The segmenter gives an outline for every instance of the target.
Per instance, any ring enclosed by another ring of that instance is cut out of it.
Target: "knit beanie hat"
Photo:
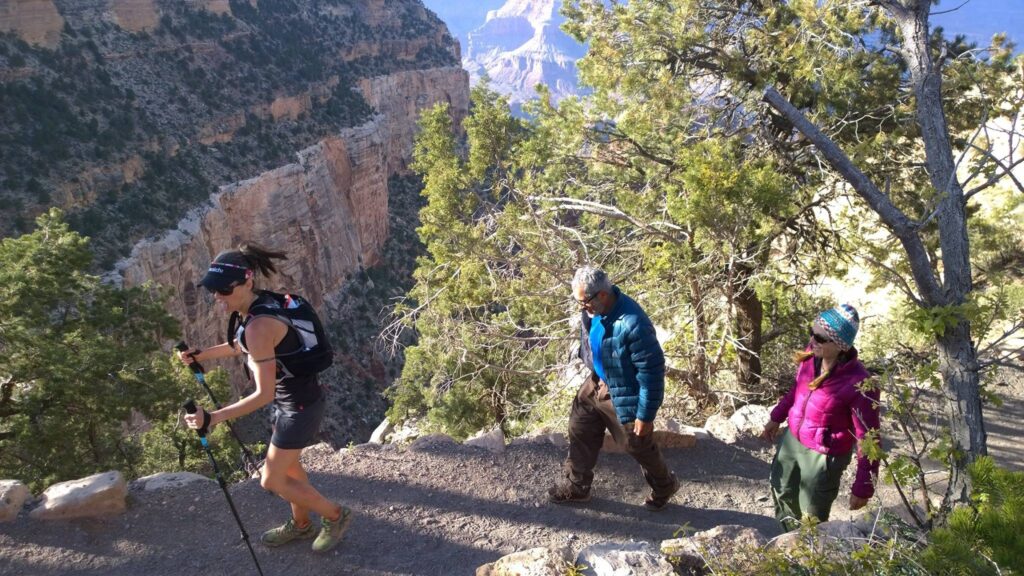
[[[847,304],[842,304],[834,308],[821,312],[814,322],[814,326],[829,336],[838,346],[843,351],[849,350],[853,345],[859,326],[859,315],[853,307]]]

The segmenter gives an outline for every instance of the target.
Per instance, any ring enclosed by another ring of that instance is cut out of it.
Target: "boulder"
[[[717,558],[728,559],[730,566],[741,567],[744,558],[750,557],[749,551],[763,546],[768,542],[758,530],[738,525],[721,525],[709,530],[696,533],[689,537],[666,540],[661,543],[661,552],[684,573],[703,574],[706,569],[705,558]]]
[[[135,485],[141,485],[144,491],[152,491],[167,488],[178,488],[196,482],[216,482],[212,478],[189,472],[164,472],[142,477],[135,481]]]
[[[368,443],[377,444],[383,444],[388,435],[392,433],[394,427],[391,423],[388,418],[385,418],[378,426],[371,435]]]
[[[738,410],[728,419],[736,428],[741,436],[759,436],[763,431],[764,427],[770,420],[770,409],[766,407],[758,405],[745,405]]]
[[[393,430],[389,436],[385,436],[385,438],[388,442],[396,444],[410,442],[420,437],[420,431],[415,422],[407,421]]]
[[[117,471],[108,471],[77,480],[62,482],[51,486],[44,491],[41,504],[30,512],[30,517],[34,519],[47,520],[98,516],[124,512],[126,508],[127,484],[122,474]]]
[[[17,480],[0,480],[0,522],[7,522],[15,519],[28,499],[33,496],[25,484]]]
[[[700,440],[705,440],[709,438],[709,435],[706,429],[699,427],[686,425],[675,419],[670,419],[664,422],[663,428],[665,431],[672,432],[677,434],[693,436]]]
[[[578,555],[575,564],[587,567],[582,573],[588,576],[671,576],[675,574],[673,566],[656,550],[648,542],[632,542],[628,543],[604,542],[584,548]]]
[[[482,430],[472,437],[464,441],[464,445],[479,447],[484,448],[495,453],[503,453],[505,450],[505,441],[504,434],[500,427],[495,427],[489,431]]]
[[[740,435],[739,429],[730,419],[720,414],[714,414],[708,418],[705,423],[704,428],[709,435],[727,444],[732,444],[736,443]]]
[[[827,521],[819,524],[809,531],[795,530],[778,536],[768,544],[768,548],[781,550],[788,553],[802,547],[811,547],[818,553],[826,553],[846,554],[861,547],[865,543],[866,537],[865,533],[860,530],[854,522],[846,521]]]
[[[517,552],[503,557],[495,562],[481,566],[475,572],[476,576],[560,576],[566,573],[566,568],[572,561],[572,552],[567,546],[549,548],[541,547]]]

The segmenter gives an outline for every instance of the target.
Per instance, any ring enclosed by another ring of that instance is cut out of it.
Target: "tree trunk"
[[[707,359],[708,326],[707,317],[704,301],[704,292],[696,275],[691,275],[689,280],[690,294],[694,309],[693,335],[694,343],[690,353],[692,379],[690,383],[690,387],[704,392],[709,390],[708,382],[710,377]]]
[[[944,501],[944,510],[951,504],[969,502],[971,483],[966,470],[968,464],[987,453],[986,438],[979,387],[979,378],[976,348],[970,340],[970,324],[962,320],[956,327],[948,328],[944,335],[938,339],[939,369],[943,378],[953,451],[950,481]]]
[[[942,103],[942,83],[941,66],[936,64],[929,48],[928,19],[931,2],[918,0],[909,7],[887,5],[903,35],[903,55],[907,62],[915,95],[917,119],[925,147],[927,170],[938,201],[935,218],[938,225],[943,275],[943,298],[939,301],[926,301],[930,306],[963,305],[973,287],[969,245],[963,189],[956,174],[956,166]],[[946,496],[946,503],[969,503],[970,483],[965,467],[987,451],[980,396],[977,352],[971,340],[970,322],[962,321],[955,327],[949,327],[937,340],[941,373],[944,381],[954,454],[950,482]]]
[[[734,279],[734,303],[736,311],[735,324],[736,339],[740,342],[737,347],[738,367],[738,380],[745,391],[756,391],[761,380],[762,368],[760,357],[763,342],[762,325],[764,312],[763,304],[749,283],[751,269],[740,266]]]

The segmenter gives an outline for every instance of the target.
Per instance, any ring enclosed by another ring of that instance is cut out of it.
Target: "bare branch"
[[[1005,177],[1009,177],[1020,192],[1024,192],[1024,184],[1013,174],[1013,169],[1019,165],[1024,164],[1024,158],[1019,159],[1008,165],[1005,164],[992,154],[989,150],[979,147],[972,142],[968,142],[968,146],[980,152],[991,160],[1002,169],[1002,173],[995,175],[985,182],[964,193],[964,201],[965,203],[974,195],[989,188],[997,183]]]
[[[815,145],[832,167],[840,174],[883,220],[901,242],[907,254],[916,284],[926,302],[933,304],[943,303],[945,299],[937,280],[933,274],[927,252],[917,232],[917,225],[895,206],[891,201],[845,154],[837,145],[773,87],[768,87],[764,94],[764,100],[788,120]]]
[[[616,207],[596,202],[567,197],[556,197],[528,196],[528,200],[544,203],[558,203],[550,210],[573,210],[595,214],[609,218],[628,222],[638,229],[648,231],[674,242],[685,241],[689,236],[687,232],[679,226],[670,222],[661,221],[649,222],[640,221]]]

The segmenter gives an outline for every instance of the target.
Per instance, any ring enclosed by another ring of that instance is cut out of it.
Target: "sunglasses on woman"
[[[210,289],[210,293],[216,293],[222,296],[230,296],[233,292],[237,285],[233,285],[229,287],[222,289]]]
[[[832,343],[833,340],[827,337],[814,332],[813,327],[809,331],[810,337],[819,344],[825,344]]]

